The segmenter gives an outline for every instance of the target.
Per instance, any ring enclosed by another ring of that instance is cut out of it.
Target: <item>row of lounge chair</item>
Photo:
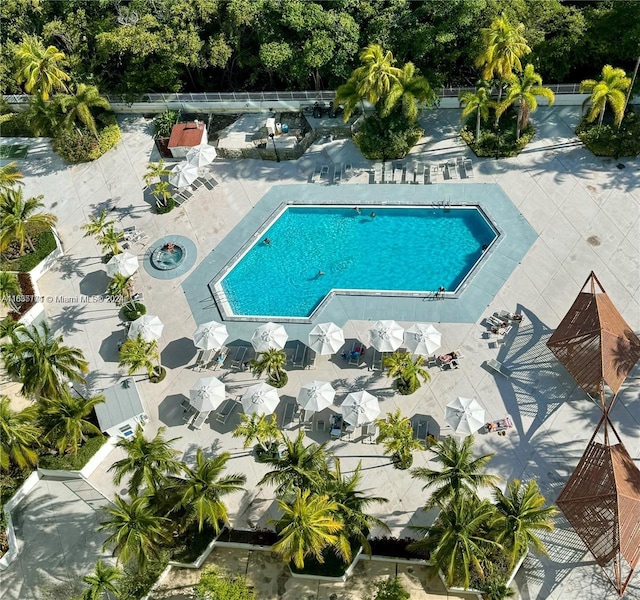
[[[354,172],[353,167],[351,163],[340,163],[333,165],[333,170],[327,164],[316,167],[311,177],[310,182],[312,183],[330,185],[331,183],[338,184],[351,178]]]
[[[399,183],[412,184],[435,183],[445,179],[458,180],[461,174],[463,178],[475,178],[472,160],[459,157],[456,160],[452,159],[445,163],[433,164],[414,163],[406,165],[402,163],[392,164],[385,167],[380,163],[373,166],[373,183]]]
[[[206,189],[211,190],[218,184],[217,180],[209,173],[206,174],[196,179],[191,185],[184,188],[174,195],[174,199],[177,204],[180,205],[191,198],[196,191],[201,187],[205,187]]]

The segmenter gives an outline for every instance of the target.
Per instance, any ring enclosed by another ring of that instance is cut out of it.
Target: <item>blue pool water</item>
[[[442,286],[448,291],[454,291],[482,254],[482,245],[490,243],[497,235],[477,209],[471,208],[445,210],[429,208],[389,208],[362,206],[360,215],[351,207],[288,207],[224,278],[221,283],[233,313],[240,315],[307,317],[331,289],[394,290],[424,292],[435,291]],[[272,241],[270,245],[261,242],[266,236]],[[375,218],[371,218],[370,211],[375,211]]]

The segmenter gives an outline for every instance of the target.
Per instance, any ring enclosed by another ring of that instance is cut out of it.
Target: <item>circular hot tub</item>
[[[173,242],[169,242],[155,249],[151,255],[150,259],[152,266],[159,270],[166,271],[175,269],[182,264],[186,257],[187,253],[185,247],[178,243]]]

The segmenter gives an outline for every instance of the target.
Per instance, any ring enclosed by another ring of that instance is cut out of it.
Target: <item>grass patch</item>
[[[18,145],[0,145],[0,159],[23,159],[26,157],[29,147],[26,145],[20,144]]]
[[[16,245],[17,241],[10,244],[6,251],[0,257],[0,270],[23,272],[28,272],[36,266],[56,249],[56,239],[51,229],[45,226],[38,225],[28,228],[28,233],[32,240],[35,249],[35,253],[25,244],[25,254],[8,259],[7,255],[12,256],[12,246]]]
[[[612,124],[606,124],[600,127],[595,123],[588,123],[584,118],[576,129],[576,133],[585,146],[596,156],[605,156],[617,159],[621,157],[634,157],[640,155],[640,116],[630,109],[625,116],[619,128]]]
[[[101,435],[89,438],[78,450],[77,454],[55,455],[41,455],[39,459],[39,467],[55,470],[81,470],[94,455],[104,444],[108,440],[106,436]]]

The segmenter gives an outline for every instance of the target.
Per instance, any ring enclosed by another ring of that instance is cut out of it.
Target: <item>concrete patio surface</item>
[[[301,385],[313,379],[328,381],[338,390],[337,405],[353,389],[366,389],[379,398],[383,414],[398,409],[414,419],[430,418],[445,436],[444,407],[457,396],[475,397],[487,410],[487,420],[512,415],[515,426],[506,437],[480,433],[475,440],[477,453],[496,452],[488,470],[504,478],[536,478],[549,502],[554,502],[592,435],[601,414],[544,345],[593,269],[631,329],[640,332],[640,159],[599,159],[583,148],[571,130],[579,120],[579,107],[542,107],[534,114],[537,136],[517,159],[476,159],[459,139],[460,110],[430,110],[421,118],[427,134],[409,156],[426,163],[461,156],[473,158],[477,183],[497,183],[535,230],[537,239],[487,306],[482,317],[502,309],[523,313],[525,321],[510,333],[504,345],[492,348],[481,318],[475,323],[435,323],[443,335],[442,351],[459,350],[463,355],[460,369],[443,372],[431,367],[431,381],[410,397],[398,396],[383,373],[320,356],[315,370],[291,370],[277,412],[280,423],[286,403],[294,401]],[[81,348],[92,368],[87,384],[92,391],[103,389],[119,378],[117,343],[125,336],[116,305],[55,299],[104,293],[108,280],[96,243],[79,229],[92,214],[107,206],[123,227],[133,225],[149,234],[148,245],[133,248],[142,257],[158,238],[180,234],[195,242],[200,266],[273,185],[303,184],[317,163],[350,162],[357,168],[371,167],[349,140],[318,141],[299,161],[281,162],[215,160],[210,169],[220,184],[210,191],[200,188],[186,204],[166,215],[154,215],[144,196],[142,178],[149,160],[155,160],[150,121],[135,117],[122,118],[123,141],[96,163],[68,166],[53,154],[45,140],[35,142],[27,160],[21,164],[27,197],[43,193],[46,207],[60,217],[58,227],[66,255],[38,284],[42,294],[52,297],[44,308],[54,328],[71,345]],[[231,521],[235,527],[264,526],[275,516],[273,489],[256,486],[265,471],[230,433],[238,422],[238,409],[223,427],[213,419],[197,432],[186,428],[180,403],[197,379],[208,374],[222,377],[232,398],[256,381],[249,373],[223,369],[209,373],[193,371],[196,352],[191,336],[197,325],[181,285],[193,271],[170,281],[153,278],[141,268],[134,277],[136,290],[143,292],[148,314],[157,314],[166,326],[160,344],[167,378],[156,386],[138,375],[140,393],[151,420],[146,431],[151,435],[161,425],[190,462],[199,446],[210,454],[226,449],[232,456],[228,470],[247,474],[247,491],[228,498]],[[528,556],[515,581],[523,600],[603,600],[618,597],[565,519],[559,514],[554,532],[545,536],[550,557]],[[428,517],[420,509],[428,496],[407,472],[394,470],[379,446],[360,443],[356,438],[328,442],[347,473],[362,461],[365,489],[390,501],[372,509],[399,536],[411,535],[410,525],[423,524]],[[640,368],[636,367],[621,390],[611,417],[632,458],[640,461]],[[365,301],[361,320],[334,319],[345,328],[345,338],[368,343],[369,318]],[[108,498],[117,492],[107,468],[120,457],[116,449],[89,479]],[[229,344],[248,343],[248,336],[257,324],[228,322]],[[501,361],[515,373],[509,381],[487,370],[482,364],[493,357]],[[414,466],[430,465],[428,452],[416,452]],[[328,441],[328,431],[308,432],[309,441]],[[628,598],[640,597],[640,576],[629,587]],[[365,184],[370,176],[363,170],[352,181]],[[294,332],[301,340],[312,324]],[[305,598],[325,598],[317,589]],[[328,421],[328,411],[318,417]]]

